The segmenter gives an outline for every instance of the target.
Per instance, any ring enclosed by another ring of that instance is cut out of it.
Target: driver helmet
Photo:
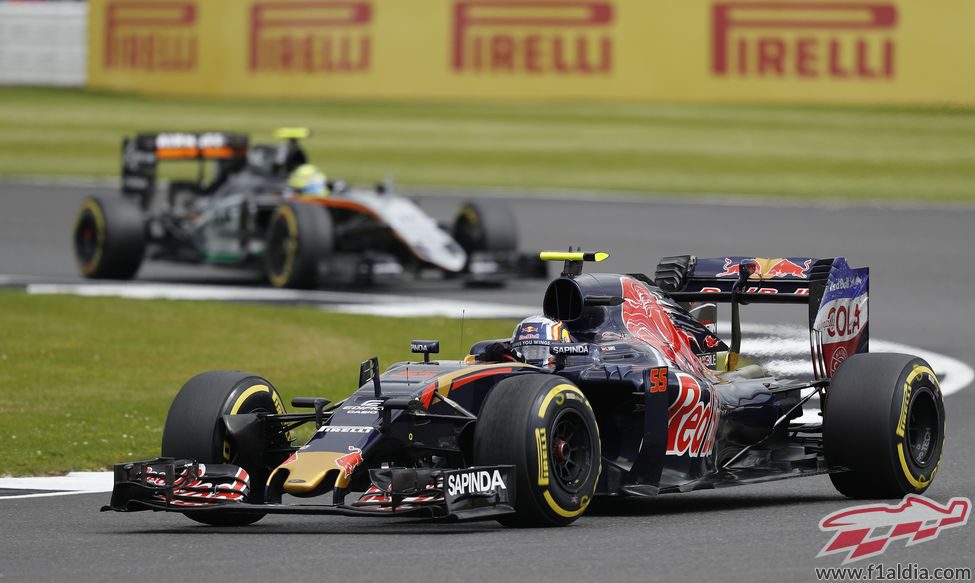
[[[288,182],[288,186],[292,194],[296,195],[315,196],[328,196],[328,188],[326,182],[326,176],[319,168],[311,164],[302,164],[293,171],[289,177]]]
[[[554,363],[554,358],[550,354],[549,349],[552,343],[570,342],[571,338],[563,323],[540,315],[524,318],[516,327],[511,342],[511,347],[518,350],[522,355],[527,363],[542,367],[551,367]]]

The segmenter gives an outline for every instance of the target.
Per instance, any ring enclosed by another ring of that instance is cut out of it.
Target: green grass
[[[121,135],[143,129],[220,129],[246,131],[266,141],[275,126],[307,125],[317,133],[307,144],[313,159],[332,176],[370,182],[390,174],[404,185],[537,187],[655,192],[722,193],[809,197],[971,201],[975,195],[975,109],[956,109],[553,103],[442,103],[225,101],[150,97],[68,90],[0,88],[0,175],[48,174],[117,176]]]
[[[461,356],[459,321],[440,318],[390,319],[326,313],[317,309],[209,303],[82,298],[62,296],[35,296],[0,290],[0,475],[35,475],[109,468],[116,462],[157,456],[168,405],[184,382],[199,372],[216,369],[243,369],[265,376],[280,390],[287,403],[293,396],[323,396],[336,401],[356,388],[359,362],[378,354],[381,365],[411,358],[407,345],[412,338],[441,338],[444,359]],[[477,339],[510,335],[512,324],[499,321],[466,321],[464,334],[467,347]]]

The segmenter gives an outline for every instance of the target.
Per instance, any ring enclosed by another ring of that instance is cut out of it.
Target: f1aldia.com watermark
[[[972,581],[972,569],[968,567],[931,567],[913,563],[887,565],[880,563],[872,563],[863,566],[817,567],[815,571],[817,581],[941,581],[949,582],[954,581]]]

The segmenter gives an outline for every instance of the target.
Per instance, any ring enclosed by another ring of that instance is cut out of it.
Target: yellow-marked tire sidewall
[[[893,447],[891,454],[894,459],[895,473],[904,491],[920,493],[927,489],[937,473],[943,452],[946,424],[943,400],[938,379],[927,365],[915,364],[911,370],[906,370],[898,390],[895,394],[891,412],[892,417]],[[909,453],[908,428],[908,412],[917,401],[928,396],[933,397],[940,421],[938,433],[931,447],[934,448],[927,463],[923,466],[916,464]]]
[[[526,441],[528,445],[527,459],[531,492],[519,492],[519,495],[531,495],[536,497],[540,507],[556,522],[571,522],[583,514],[594,496],[601,467],[600,440],[594,414],[583,393],[574,385],[567,383],[559,383],[540,393],[534,402],[529,419],[529,434]],[[551,440],[556,418],[566,409],[572,409],[584,419],[591,432],[590,436],[592,457],[589,472],[581,478],[577,491],[570,492],[562,488],[554,474],[552,445]]]
[[[84,219],[89,216],[94,220],[95,226],[95,251],[91,259],[85,262],[76,254],[76,259],[83,275],[90,276],[98,270],[104,253],[106,232],[104,214],[98,202],[92,199],[86,199],[75,220],[74,231],[76,237]]]
[[[286,412],[282,399],[272,385],[266,381],[256,380],[237,386],[228,398],[223,410],[223,415],[233,415],[257,412],[277,413],[282,414]],[[232,446],[225,437],[223,441],[222,456],[225,462],[231,461],[232,453]],[[292,437],[289,433],[285,438],[290,442]]]
[[[276,229],[279,222],[283,221],[287,228],[288,238],[285,244],[287,252],[284,263],[280,271],[276,273],[269,263],[268,274],[269,280],[274,287],[282,288],[290,285],[297,261],[299,238],[297,220],[294,211],[290,206],[282,205],[274,213],[271,223],[271,230]]]

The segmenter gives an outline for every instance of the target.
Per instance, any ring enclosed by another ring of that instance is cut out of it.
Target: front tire
[[[481,409],[474,434],[474,465],[514,465],[516,474],[516,514],[498,519],[503,525],[532,527],[569,525],[585,512],[595,492],[601,466],[601,448],[595,416],[584,394],[566,379],[548,374],[523,374],[503,380],[489,393]]]
[[[824,406],[823,437],[825,458],[830,467],[843,467],[849,470],[830,474],[831,481],[840,493],[852,498],[900,498],[909,493],[920,494],[930,486],[941,460],[945,435],[945,411],[938,379],[927,362],[919,358],[901,354],[856,354],[844,361],[831,379]]]
[[[137,205],[126,199],[114,198],[89,197],[84,201],[75,221],[73,232],[73,243],[75,255],[81,273],[85,278],[104,279],[132,279],[140,268],[145,252],[146,243],[145,228],[142,212]]]
[[[237,453],[235,444],[228,438],[222,418],[227,415],[261,412],[285,413],[284,405],[275,388],[263,377],[240,371],[213,371],[200,374],[189,380],[178,393],[169,410],[164,428],[161,452],[162,456],[215,464],[234,463]],[[186,516],[198,522],[219,526],[243,526],[260,520],[264,515],[223,515],[204,512],[186,512]],[[264,486],[273,467],[243,466],[250,476],[250,489],[249,502],[263,502]],[[285,438],[281,443],[269,444],[278,449],[290,445]]]
[[[333,228],[331,216],[326,208],[314,203],[291,202],[277,208],[272,216],[268,227],[266,245],[266,274],[271,285],[278,288],[288,288],[307,289],[315,287],[318,281],[318,265],[333,250]]]

